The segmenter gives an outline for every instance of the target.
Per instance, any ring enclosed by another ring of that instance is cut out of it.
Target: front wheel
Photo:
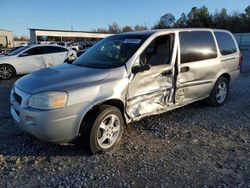
[[[7,80],[15,76],[16,73],[14,68],[12,66],[5,64],[1,65],[0,66],[0,79]]]
[[[107,151],[113,148],[120,140],[123,132],[124,120],[122,115],[119,109],[113,106],[107,105],[102,105],[98,107],[86,118],[85,124],[84,122],[83,126],[82,135],[85,143],[84,143],[90,150],[93,154],[98,153],[102,153]]]
[[[213,106],[220,106],[224,104],[227,98],[229,90],[229,83],[228,79],[224,77],[220,77],[215,84],[215,85],[210,95],[209,99],[209,103]]]

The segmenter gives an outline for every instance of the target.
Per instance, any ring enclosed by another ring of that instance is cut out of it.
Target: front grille
[[[14,92],[14,94],[13,95],[15,100],[20,104],[22,103],[22,97],[18,95],[18,94]]]

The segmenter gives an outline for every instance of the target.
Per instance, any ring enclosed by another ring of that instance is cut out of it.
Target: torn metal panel
[[[184,93],[184,89],[177,89],[175,95],[175,100],[176,104],[179,104],[183,102],[185,97]]]
[[[129,87],[128,85],[127,102],[127,108],[126,110],[128,114],[132,119],[156,111],[163,109],[169,105],[169,103],[172,99],[172,76],[168,77],[162,75],[162,71],[163,72],[170,69],[172,70],[170,66],[169,67],[165,65],[161,65],[159,66],[151,67],[151,69],[137,74],[132,78]]]
[[[171,91],[170,89],[166,89],[161,91],[149,93],[141,96],[135,97],[129,100],[127,103],[128,104],[127,109],[128,114],[133,118],[140,117],[141,115],[150,113],[158,110],[163,109],[168,105],[169,98],[170,98]]]

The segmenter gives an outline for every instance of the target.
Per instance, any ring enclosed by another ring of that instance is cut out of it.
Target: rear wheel
[[[224,77],[220,77],[215,84],[215,85],[210,95],[209,99],[209,103],[213,106],[219,106],[224,104],[227,98],[229,90],[229,83],[228,79]]]
[[[123,117],[119,109],[113,106],[107,105],[102,105],[98,107],[85,118],[86,119],[83,124],[82,136],[85,143],[84,143],[90,150],[93,154],[98,153],[102,153],[107,151],[113,148],[120,140],[122,135],[124,123]]]
[[[15,70],[11,65],[3,64],[4,65],[0,65],[0,79],[7,80],[15,76],[16,74]]]

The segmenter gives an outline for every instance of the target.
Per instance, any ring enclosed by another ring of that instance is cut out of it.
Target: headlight
[[[32,95],[29,99],[28,102],[28,106],[32,108],[41,109],[56,109],[64,107],[66,104],[68,96],[66,92],[47,92],[45,93],[41,93]]]

